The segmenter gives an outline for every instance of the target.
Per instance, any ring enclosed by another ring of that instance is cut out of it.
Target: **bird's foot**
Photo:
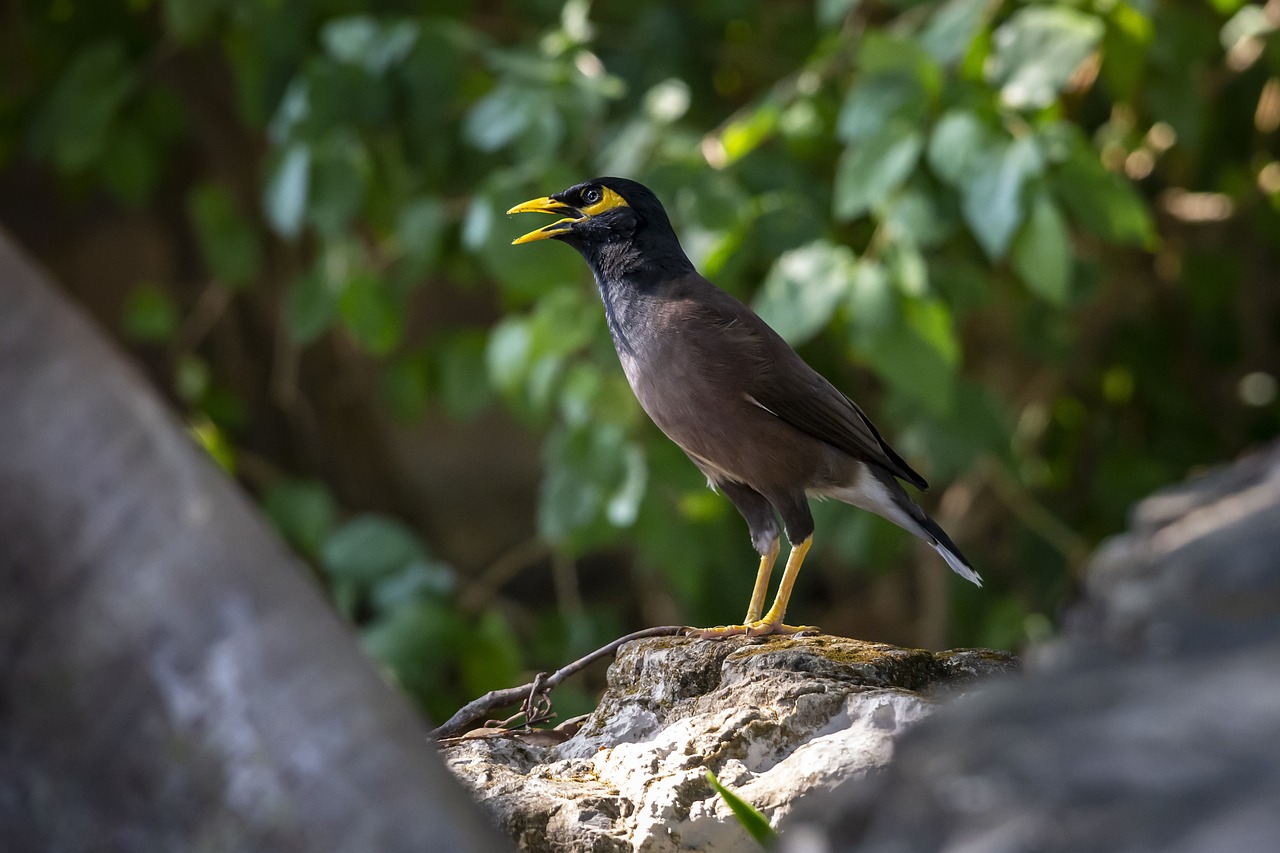
[[[757,637],[775,635],[787,636],[817,634],[821,630],[814,626],[792,626],[784,624],[779,620],[775,621],[760,619],[745,624],[729,625],[703,629],[692,629],[685,634],[692,638],[718,640],[738,636]]]

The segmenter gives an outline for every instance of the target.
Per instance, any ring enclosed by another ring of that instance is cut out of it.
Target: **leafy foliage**
[[[139,282],[124,301],[123,332],[148,352],[164,351],[166,373],[200,440],[241,476],[400,683],[436,714],[522,670],[559,661],[628,617],[584,607],[558,568],[556,603],[488,592],[479,565],[452,565],[410,502],[374,499],[339,476],[346,447],[317,444],[308,425],[347,411],[297,378],[310,367],[336,388],[377,391],[377,413],[412,431],[445,420],[476,424],[500,410],[542,441],[535,552],[555,567],[628,552],[634,601],[658,593],[692,623],[737,619],[754,564],[740,521],[643,417],[615,363],[595,295],[578,257],[559,246],[509,247],[524,226],[500,215],[512,204],[597,174],[628,174],[656,188],[700,270],[752,304],[830,378],[866,405],[888,436],[939,486],[935,508],[991,582],[983,593],[955,588],[949,610],[903,641],[1019,643],[1054,612],[1089,546],[1120,526],[1126,506],[1149,490],[1278,430],[1275,394],[1242,398],[1235,383],[1280,364],[1274,281],[1279,199],[1280,58],[1273,23],[1258,4],[883,2],[669,4],[526,0],[495,13],[463,0],[421,8],[371,0],[141,0],[126,4],[18,4],[20,26],[0,27],[0,55],[27,57],[23,72],[0,62],[0,167],[49,169],[75,203],[106,191],[123,210],[152,209],[188,242],[201,282]],[[860,512],[820,507],[818,545],[796,597],[817,610],[822,589],[911,584],[868,575],[902,564],[909,540]],[[269,342],[231,359],[207,337],[209,327],[269,329]]]

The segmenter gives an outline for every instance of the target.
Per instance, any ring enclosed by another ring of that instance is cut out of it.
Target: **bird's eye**
[[[599,188],[591,187],[583,191],[582,195],[583,201],[589,205],[595,204],[601,201],[602,197],[602,194]]]

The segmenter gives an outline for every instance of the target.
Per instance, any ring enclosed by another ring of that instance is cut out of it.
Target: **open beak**
[[[542,228],[528,233],[512,241],[514,245],[547,239],[568,232],[573,224],[584,217],[583,213],[576,208],[549,197],[542,197],[519,204],[507,211],[508,215],[526,212],[537,212],[563,216],[564,218]]]

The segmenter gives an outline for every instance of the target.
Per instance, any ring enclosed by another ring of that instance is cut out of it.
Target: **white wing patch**
[[[743,397],[746,401],[776,417],[778,417],[778,415],[767,407],[758,401],[755,397],[748,393],[744,392]]]

